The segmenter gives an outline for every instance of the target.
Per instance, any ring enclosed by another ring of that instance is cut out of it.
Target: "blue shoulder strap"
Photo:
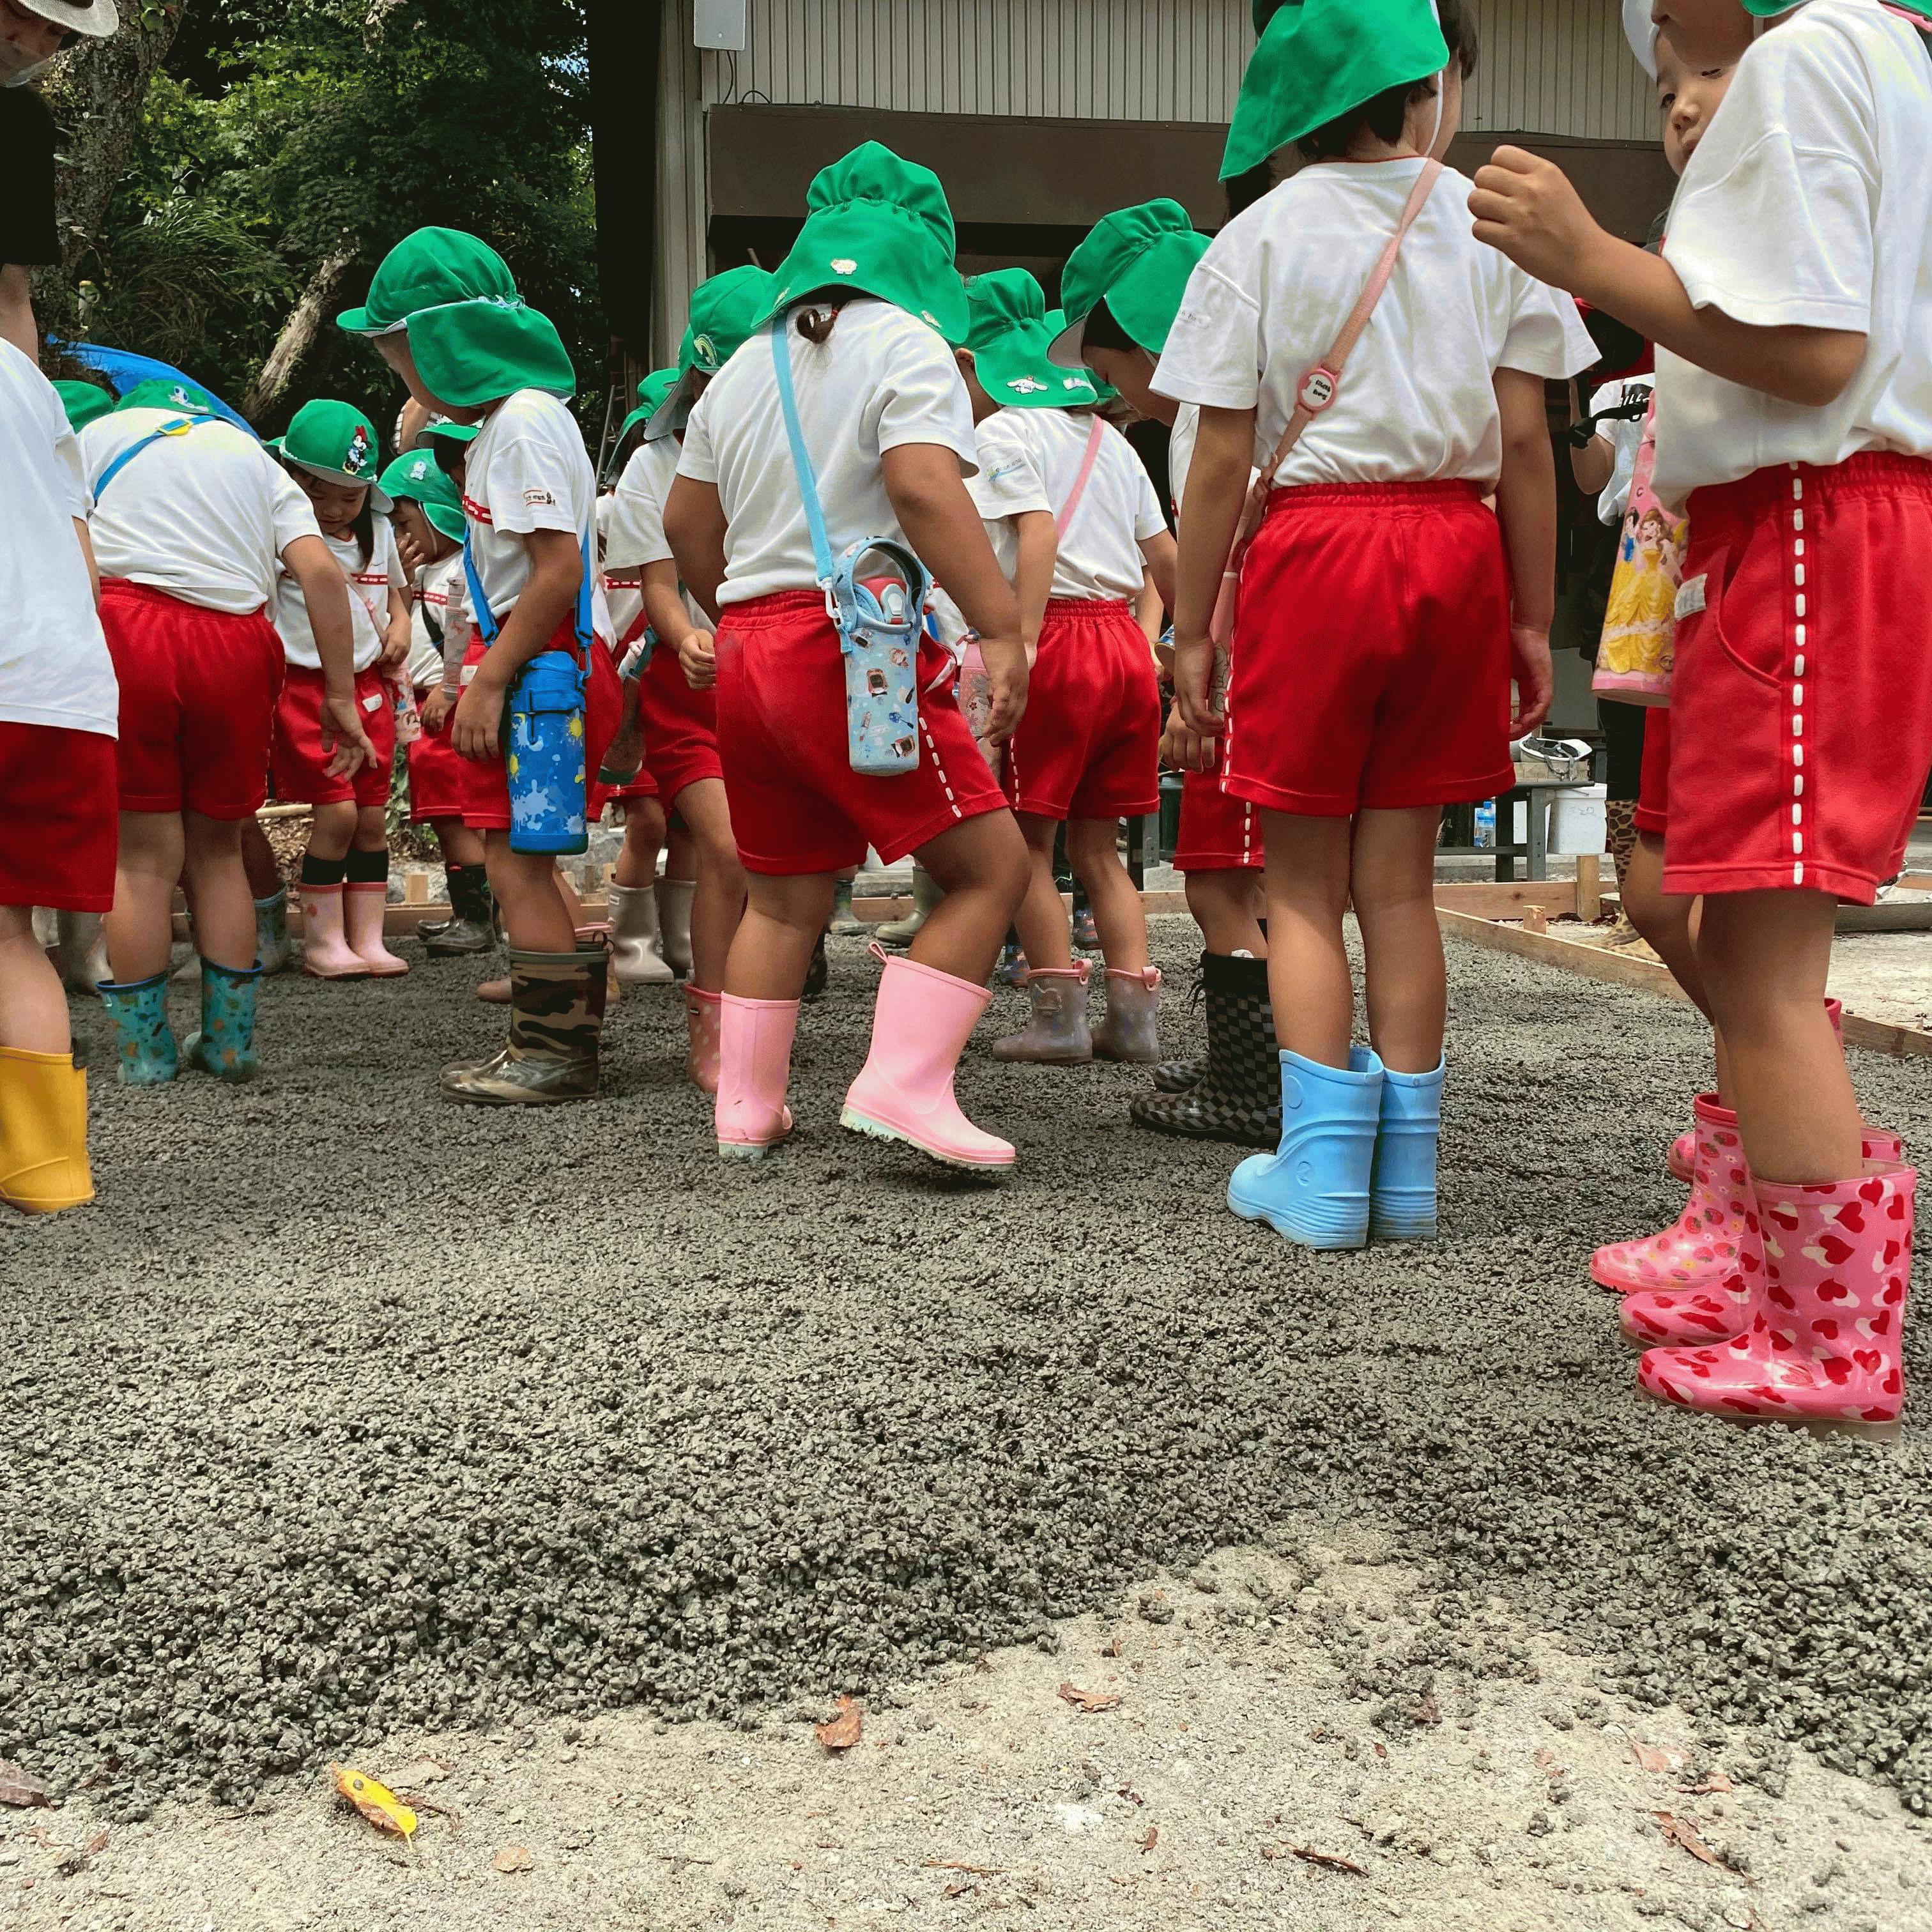
[[[797,411],[784,316],[782,314],[770,326],[773,357],[782,407],[812,543],[819,585],[829,591],[835,574],[835,567],[812,461],[804,440]]]
[[[97,500],[110,484],[137,457],[161,440],[187,434],[200,424],[216,419],[206,417],[188,418],[185,417],[174,418],[136,441],[111,461],[93,486],[93,494]]]
[[[463,554],[464,570],[475,626],[487,646],[494,644],[501,628],[484,590],[475,560],[472,527],[466,537]],[[584,668],[587,672],[590,651],[595,641],[595,585],[592,576],[590,542],[586,534],[580,542],[583,567],[574,616],[575,634],[585,653]]]

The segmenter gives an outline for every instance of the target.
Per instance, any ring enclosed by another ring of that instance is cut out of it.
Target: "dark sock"
[[[389,873],[389,854],[386,847],[373,850],[352,848],[346,859],[346,878],[351,884],[386,884]]]
[[[345,859],[326,860],[317,857],[313,852],[306,852],[302,860],[301,880],[302,885],[313,886],[328,886],[343,884],[349,862]]]

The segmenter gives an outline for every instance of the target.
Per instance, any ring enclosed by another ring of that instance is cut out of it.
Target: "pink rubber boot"
[[[300,889],[304,924],[303,970],[305,975],[328,980],[367,978],[370,974],[370,965],[350,946],[344,937],[344,886],[339,884],[325,886],[304,884]]]
[[[1595,1282],[1620,1294],[1654,1288],[1720,1286],[1738,1268],[1742,1245],[1750,1238],[1745,1222],[1750,1204],[1750,1184],[1734,1112],[1718,1105],[1714,1095],[1699,1095],[1694,1106],[1698,1150],[1690,1197],[1678,1221],[1658,1235],[1602,1247],[1593,1256],[1590,1273]]]
[[[386,884],[353,883],[346,886],[344,902],[344,928],[349,950],[362,961],[369,976],[380,978],[404,976],[410,970],[407,961],[388,950],[384,939],[384,910],[388,899]]]
[[[1763,1265],[1761,1231],[1754,1203],[1746,1214],[1746,1230],[1736,1270],[1720,1282],[1692,1288],[1638,1291],[1624,1295],[1619,1307],[1619,1323],[1626,1339],[1644,1348],[1673,1345],[1700,1346],[1723,1342],[1744,1332],[1749,1324],[1752,1295]],[[1904,1164],[1903,1144],[1895,1136],[1868,1130],[1862,1144],[1864,1161],[1888,1168]]]
[[[841,1122],[847,1128],[880,1139],[908,1142],[941,1163],[968,1168],[1004,1168],[1016,1164],[1016,1151],[1010,1143],[980,1130],[962,1113],[954,1095],[954,1074],[967,1040],[993,998],[989,990],[899,956],[886,956],[876,945],[873,950],[884,962],[868,1062],[847,1095]]]
[[[1672,1145],[1666,1162],[1672,1175],[1688,1184],[1694,1180],[1695,1154],[1695,1129],[1679,1136]],[[1844,1045],[1843,1029],[1844,1010],[1841,1001],[1829,998],[1825,1002],[1826,1011],[1842,1051]]]
[[[784,1102],[800,1002],[742,999],[726,994],[720,996],[719,1071],[715,1117],[719,1154],[727,1159],[760,1160],[791,1132],[794,1121]]]
[[[1916,1170],[1895,1166],[1878,1168],[1861,1179],[1814,1184],[1756,1184],[1756,1200],[1764,1237],[1765,1269],[1751,1299],[1749,1329],[1721,1346],[1652,1348],[1641,1358],[1638,1382],[1648,1395],[1721,1417],[1886,1427],[1897,1421],[1904,1398],[1900,1340],[1912,1258]]]
[[[689,1045],[686,1071],[691,1083],[702,1091],[715,1096],[718,1092],[720,1078],[720,1046],[723,996],[687,985],[684,992]]]

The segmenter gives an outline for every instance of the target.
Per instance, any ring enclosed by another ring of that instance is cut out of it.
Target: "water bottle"
[[[406,674],[392,680],[395,725],[395,740],[399,748],[416,743],[422,736],[422,725],[412,687]]]
[[[959,704],[974,739],[983,741],[992,726],[992,707],[990,674],[985,664],[977,633],[967,634],[958,686]]]
[[[575,855],[588,849],[586,704],[584,676],[572,654],[550,650],[530,660],[513,685],[508,709],[508,737],[506,760],[512,811],[511,848],[521,853]]]
[[[1474,808],[1473,844],[1478,849],[1492,850],[1496,845],[1496,812],[1495,800],[1490,800],[1478,803]]]
[[[846,674],[849,762],[855,772],[869,776],[895,776],[916,770],[920,758],[916,658],[922,622],[908,584],[895,577],[856,578],[855,572],[841,587],[839,628]],[[855,546],[845,560],[849,572],[867,545]]]

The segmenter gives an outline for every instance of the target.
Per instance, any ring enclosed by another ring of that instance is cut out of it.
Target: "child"
[[[300,586],[284,576],[275,616],[288,664],[276,710],[271,774],[278,800],[313,806],[313,826],[299,875],[304,926],[304,973],[324,980],[401,976],[410,969],[383,942],[389,862],[386,818],[397,736],[393,688],[386,672],[401,675],[411,645],[411,601],[388,518],[392,500],[374,486],[380,467],[376,431],[370,419],[348,403],[317,400],[298,410],[284,437],[271,444],[312,506],[326,543],[350,580],[354,631],[355,698],[376,755],[350,780],[331,776],[322,742],[323,676]]]
[[[967,333],[951,214],[938,178],[869,142],[817,177],[794,253],[779,272],[771,327],[722,370],[693,412],[663,520],[681,578],[704,608],[722,614],[715,646],[719,752],[751,899],[727,964],[716,1123],[721,1154],[758,1160],[791,1130],[785,1096],[800,994],[842,869],[862,862],[869,843],[890,863],[914,851],[946,892],[907,958],[886,961],[867,1064],[846,1097],[842,1124],[964,1167],[1010,1167],[1015,1150],[968,1121],[953,1096],[953,1072],[973,1028],[992,1000],[984,982],[1028,883],[1025,845],[955,703],[931,688],[941,668],[936,646],[921,652],[918,767],[893,777],[859,776],[850,765],[845,677],[780,402],[776,358],[787,356],[832,556],[869,538],[908,543],[941,580],[982,640],[997,736],[1009,736],[1024,706],[1028,676],[1016,603],[964,485],[976,462],[970,408],[949,347]]]
[[[350,588],[302,490],[254,436],[197,406],[147,407],[140,388],[82,434],[81,456],[95,499],[89,527],[104,581],[101,617],[120,686],[120,855],[106,941],[116,979],[101,989],[117,1028],[119,1077],[125,1084],[158,1084],[175,1078],[181,1059],[164,1011],[175,886],[185,885],[202,965],[202,1030],[183,1048],[190,1064],[231,1083],[251,1080],[260,1070],[254,1040],[259,967],[256,907],[243,856],[242,833],[263,802],[284,652],[270,617],[284,571],[299,588],[322,670],[320,735],[331,778],[350,778],[374,753],[354,691]]]
[[[1272,1012],[1281,1052],[1284,1133],[1279,1153],[1244,1162],[1228,1191],[1233,1211],[1317,1249],[1433,1235],[1447,980],[1432,892],[1442,808],[1493,796],[1511,784],[1510,680],[1520,691],[1514,730],[1531,730],[1547,711],[1552,677],[1546,637],[1554,598],[1555,489],[1543,388],[1595,359],[1573,304],[1486,254],[1472,238],[1457,178],[1433,165],[1454,134],[1475,40],[1459,1],[1396,0],[1311,0],[1270,9],[1238,104],[1223,174],[1235,176],[1292,142],[1310,163],[1223,230],[1193,273],[1153,386],[1202,410],[1183,512],[1175,676],[1182,724],[1203,737],[1224,730],[1223,788],[1263,809]],[[1226,705],[1213,701],[1211,621],[1257,455],[1265,460],[1261,518],[1240,575]],[[1343,919],[1353,903],[1365,950],[1371,1049],[1351,1047],[1354,1002]],[[1348,357],[1344,333],[1404,232],[1386,287]]]
[[[86,1075],[74,1064],[64,988],[33,932],[34,906],[98,916],[112,904],[116,832],[114,798],[118,703],[114,671],[95,607],[97,592],[85,518],[89,506],[76,437],[54,390],[26,354],[0,340],[0,462],[8,478],[8,542],[0,554],[0,605],[10,614],[0,653],[0,799],[8,829],[0,841],[0,1198],[22,1212],[50,1213],[86,1204],[94,1195],[87,1147]]]
[[[622,703],[608,615],[595,560],[596,477],[565,399],[574,392],[575,373],[553,324],[500,285],[500,260],[472,237],[425,229],[400,242],[379,269],[368,304],[342,325],[372,335],[380,352],[427,410],[480,428],[465,460],[465,504],[476,579],[474,667],[452,721],[454,746],[467,762],[465,823],[484,832],[490,884],[504,916],[510,944],[512,1020],[506,1047],[488,1061],[446,1067],[441,1090],[451,1101],[480,1105],[550,1104],[596,1096],[609,958],[602,941],[580,947],[575,918],[550,855],[514,850],[506,748],[508,705],[523,668],[545,650],[569,652],[584,669],[586,772],[594,778],[616,730]]]
[[[1657,0],[1650,16],[1693,68],[1738,62],[1728,98],[1687,164],[1660,259],[1617,242],[1597,227],[1560,172],[1516,149],[1499,149],[1471,198],[1478,236],[1657,342],[1656,494],[1690,523],[1672,679],[1664,892],[1704,898],[1694,958],[1724,1042],[1739,1131],[1745,1235],[1762,1238],[1763,1268],[1743,1243],[1726,1342],[1652,1349],[1639,1376],[1646,1392],[1716,1415],[1889,1426],[1903,1406],[1901,1335],[1911,1252],[1916,1173],[1894,1157],[1868,1160],[1864,1125],[1823,1002],[1838,901],[1867,903],[1900,866],[1932,757],[1932,662],[1899,615],[1925,602],[1932,556],[1932,179],[1923,164],[1923,131],[1932,121],[1932,62],[1914,17],[1929,10],[1849,0]]]
[[[1153,652],[1133,614],[1148,571],[1171,596],[1174,544],[1148,477],[1130,444],[1095,412],[1098,398],[1088,376],[1052,365],[1041,289],[1024,269],[977,277],[968,287],[972,328],[959,361],[975,416],[980,470],[970,490],[1020,597],[1023,633],[1034,651],[1027,714],[1006,749],[1006,784],[1033,857],[1033,883],[1017,922],[1033,1010],[1028,1028],[993,1046],[999,1059],[1067,1065],[1102,1058],[1149,1064],[1158,1058],[1158,971],[1149,964],[1144,911],[1118,854],[1119,819],[1157,808],[1160,700]],[[1073,964],[1070,929],[1054,872],[1054,846],[1064,824],[1068,860],[1089,894],[1106,964],[1107,1016],[1098,1033],[1090,1033],[1086,1010],[1087,966]]]
[[[1202,933],[1202,980],[1208,1046],[1204,1059],[1156,1067],[1154,1094],[1136,1098],[1130,1110],[1136,1122],[1158,1131],[1263,1146],[1276,1145],[1280,1135],[1279,1063],[1268,994],[1267,946],[1260,920],[1263,844],[1258,808],[1221,790],[1218,742],[1202,742],[1184,731],[1177,715],[1170,718],[1162,755],[1184,772],[1175,864],[1184,875],[1188,905]],[[1150,386],[1192,272],[1208,245],[1178,203],[1162,200],[1115,212],[1100,222],[1070,259],[1062,282],[1070,326],[1053,344],[1053,358],[1066,365],[1084,362],[1142,416],[1168,424],[1170,494],[1178,513],[1198,430],[1199,410],[1160,394]]]

